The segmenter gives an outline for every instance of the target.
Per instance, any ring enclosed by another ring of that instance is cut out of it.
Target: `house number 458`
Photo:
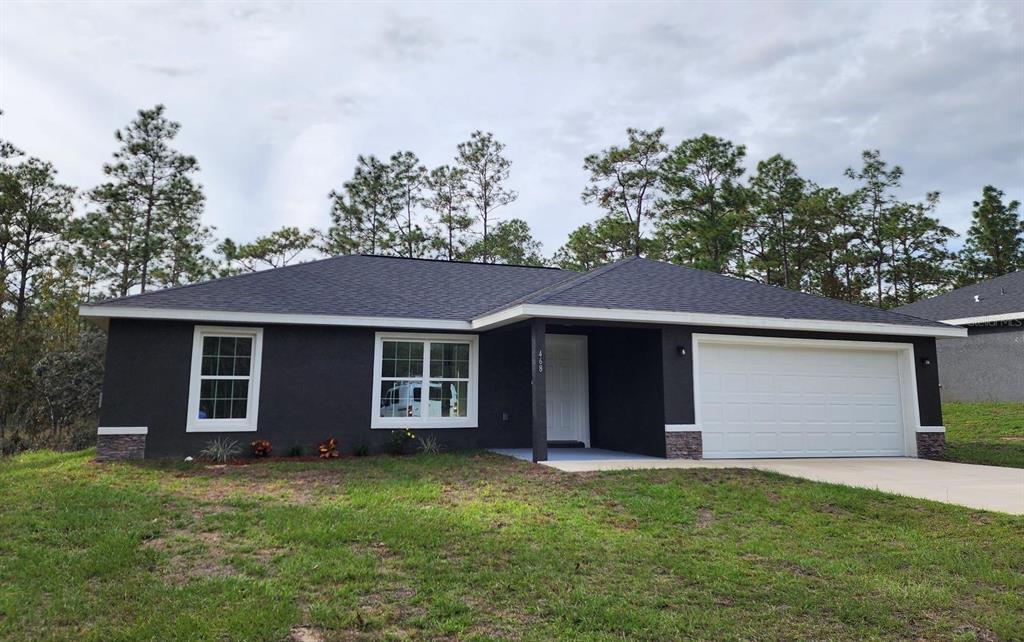
[[[544,359],[543,350],[538,350],[537,357],[537,369],[538,373],[544,373]]]

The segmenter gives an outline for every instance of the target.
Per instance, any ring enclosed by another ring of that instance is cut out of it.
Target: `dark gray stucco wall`
[[[968,338],[941,339],[937,341],[938,356],[941,364],[939,371],[942,399],[946,401],[981,402],[993,401],[1002,402],[1024,402],[1024,322],[1018,321],[992,325],[968,327]]]
[[[941,406],[939,394],[936,342],[932,337],[909,337],[890,335],[876,335],[809,332],[776,331],[690,326],[665,326],[662,330],[662,344],[663,376],[665,388],[665,424],[693,424],[695,420],[693,389],[692,334],[725,334],[747,336],[763,336],[793,338],[912,343],[914,348],[919,410],[921,425],[926,426],[942,425]],[[678,347],[683,347],[687,354],[681,358],[678,354]]]
[[[296,443],[311,455],[317,443],[329,437],[337,438],[344,453],[364,444],[375,450],[387,444],[388,431],[370,430],[373,345],[373,329],[305,326],[265,325],[264,332],[258,431],[234,433],[189,433],[185,432],[192,342],[194,323],[113,319],[110,325],[100,423],[101,427],[148,426],[146,456],[155,457],[195,455],[210,439],[226,435],[240,442],[248,453],[248,442],[257,438],[270,440],[280,455]],[[529,446],[529,334],[513,329],[480,335],[481,388],[489,393],[480,395],[478,429],[429,430],[448,448]]]

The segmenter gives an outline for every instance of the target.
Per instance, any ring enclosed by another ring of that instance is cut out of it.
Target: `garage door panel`
[[[699,345],[697,400],[705,457],[900,456],[905,452],[898,355],[897,351],[731,344],[707,342]]]

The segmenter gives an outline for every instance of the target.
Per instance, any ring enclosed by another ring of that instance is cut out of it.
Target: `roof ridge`
[[[395,259],[436,263],[475,265],[493,267],[507,267],[563,271],[567,271],[557,266],[541,265],[533,265],[509,263],[490,263],[479,261],[466,260],[422,257],[415,257],[397,256],[381,254],[360,253],[356,256],[371,258]]]
[[[119,297],[109,298],[84,305],[100,305],[134,299],[156,294],[187,289],[206,285],[212,283],[243,279],[267,273],[332,261],[344,259],[361,255],[349,254],[342,254],[261,270],[257,270],[213,278],[202,281],[164,288]]]

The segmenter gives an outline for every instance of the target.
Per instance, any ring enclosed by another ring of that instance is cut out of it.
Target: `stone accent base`
[[[666,457],[670,459],[702,459],[703,455],[702,438],[702,433],[699,431],[681,431],[677,432],[665,432],[666,446]]]
[[[917,454],[918,458],[929,459],[941,459],[944,453],[945,445],[945,432],[916,432]]]
[[[145,451],[146,434],[129,434],[107,435],[99,434],[97,438],[97,448],[96,461],[105,461],[143,459]]]

